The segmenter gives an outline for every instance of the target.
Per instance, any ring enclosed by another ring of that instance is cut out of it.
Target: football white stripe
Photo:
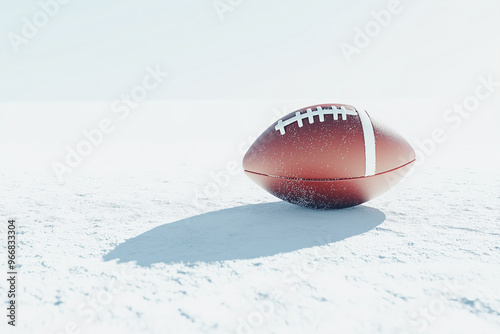
[[[358,110],[358,112],[362,125],[364,135],[365,151],[365,176],[375,175],[376,171],[376,145],[374,131],[372,123],[370,118],[366,111],[362,110]]]

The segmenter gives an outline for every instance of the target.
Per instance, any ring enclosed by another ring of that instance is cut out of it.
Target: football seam
[[[248,155],[252,152],[259,146],[266,141],[271,137],[279,133],[279,130],[276,130],[276,124],[275,126],[275,131],[270,134],[257,143],[253,144],[246,154],[247,155]],[[296,116],[293,117],[297,117],[297,113],[300,113],[305,111],[308,109],[312,109],[309,107],[304,109],[303,109],[296,112]],[[356,116],[360,117],[359,116],[359,112],[356,108],[351,106],[351,107],[355,109],[354,112],[356,112]],[[339,110],[335,105],[330,106],[333,107]],[[345,110],[345,106],[341,106],[340,109],[344,108]],[[322,109],[325,110],[333,110],[331,109]],[[303,115],[306,114],[305,112]],[[330,114],[334,115],[333,113]],[[321,108],[321,106],[318,107]],[[336,120],[335,117],[334,120]],[[280,121],[276,122],[277,123]]]
[[[414,159],[409,162],[395,168],[382,172],[380,172],[376,174],[365,176],[352,177],[344,178],[319,179],[297,178],[281,176],[276,176],[263,173],[261,173],[250,171],[245,169],[244,171],[248,173],[264,176],[272,178],[276,178],[289,180],[302,181],[315,181],[319,182],[332,181],[338,181],[358,179],[368,178],[377,176],[391,172],[399,169],[409,165],[415,162],[417,160],[415,159]]]
[[[303,120],[308,119],[310,125],[314,123],[314,116],[319,116],[319,121],[324,122],[325,120],[324,115],[333,115],[333,120],[337,122],[339,115],[342,115],[342,120],[347,120],[347,115],[355,116],[359,116],[357,111],[346,110],[345,106],[341,106],[338,109],[335,105],[331,105],[329,109],[324,109],[320,106],[316,106],[316,111],[314,111],[310,108],[305,109],[306,112],[302,112],[305,110],[297,111],[294,116],[286,120],[280,119],[275,126],[275,131],[280,131],[281,136],[286,134],[286,127],[291,124],[298,123],[299,128],[303,128]]]

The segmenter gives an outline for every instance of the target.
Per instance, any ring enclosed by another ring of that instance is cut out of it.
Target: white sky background
[[[70,1],[25,45],[20,45],[17,54],[8,39],[8,33],[21,34],[24,16],[29,20],[41,9],[39,3],[1,0],[0,21],[0,140],[3,146],[23,144],[58,143],[48,161],[64,156],[65,145],[75,145],[81,137],[81,131],[95,126],[109,111],[111,102],[140,82],[144,76],[146,67],[159,65],[172,75],[147,98],[155,102],[144,102],[106,142],[183,142],[195,139],[207,139],[238,143],[266,127],[273,118],[273,109],[293,110],[310,104],[336,102],[365,106],[372,115],[388,122],[412,141],[426,139],[434,128],[444,126],[442,116],[446,109],[473,93],[479,76],[493,75],[499,81],[500,4],[497,0],[465,1],[450,0],[432,1],[401,1],[402,11],[349,63],[339,49],[342,42],[352,44],[357,30],[373,20],[371,12],[386,9],[388,1],[243,1],[221,20],[210,1]],[[458,162],[493,170],[497,170],[498,158],[487,153],[500,150],[498,105],[499,88],[494,97],[482,103],[479,109],[457,130],[450,130],[450,140],[441,146],[437,156],[450,163]]]
[[[20,46],[19,53],[15,53],[7,38],[9,32],[20,33],[24,17],[29,19],[41,9],[37,1],[1,1],[0,15],[1,29],[0,50],[1,81],[0,100],[5,101],[51,101],[112,100],[140,78],[148,65],[160,64],[169,69],[174,76],[169,86],[155,96],[159,99],[316,99],[373,98],[455,98],[458,92],[464,91],[479,73],[491,73],[499,61],[500,2],[493,0],[479,0],[401,1],[402,10],[371,44],[348,65],[338,46],[342,41],[352,43],[356,26],[361,28],[372,19],[371,12],[387,8],[387,1],[244,1],[220,20],[210,1],[69,1],[28,44]]]

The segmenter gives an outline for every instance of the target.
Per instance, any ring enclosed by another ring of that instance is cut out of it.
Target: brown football
[[[371,118],[366,111],[357,109],[350,105],[338,104],[322,104],[301,109],[286,116],[274,123],[258,138],[245,155],[243,165],[245,172],[252,180],[272,194],[281,199],[299,205],[317,208],[343,208],[357,205],[372,199],[388,190],[410,170],[415,161],[415,152],[408,142],[394,131]]]

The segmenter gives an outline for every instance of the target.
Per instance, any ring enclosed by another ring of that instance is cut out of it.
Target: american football
[[[253,181],[273,195],[291,203],[313,208],[334,209],[346,208],[364,203],[387,191],[400,180],[411,168],[415,161],[415,152],[408,142],[401,136],[386,126],[376,121],[365,110],[358,110],[352,106],[341,104],[323,104],[304,108],[289,114],[271,125],[254,143],[249,149],[244,158],[243,165],[245,172]]]

